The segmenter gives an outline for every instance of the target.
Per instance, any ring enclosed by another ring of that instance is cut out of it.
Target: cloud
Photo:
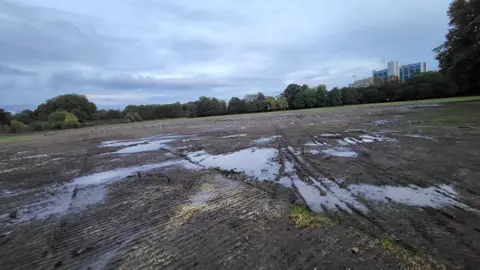
[[[0,91],[4,92],[2,104],[37,104],[55,95],[74,92],[87,95],[99,103],[121,106],[132,103],[160,103],[195,100],[200,95],[215,96],[224,99],[260,91],[270,95],[279,94],[288,83],[325,84],[329,87],[348,85],[355,74],[358,78],[371,75],[371,70],[384,66],[383,58],[404,63],[427,61],[430,67],[435,67],[432,49],[443,41],[448,21],[446,12],[449,0],[400,1],[393,6],[389,1],[374,0],[368,1],[355,0],[331,1],[304,0],[299,3],[285,0],[206,1],[194,2],[185,0],[169,1],[143,0],[66,1],[50,0],[0,0],[0,57],[3,65],[0,69]]]

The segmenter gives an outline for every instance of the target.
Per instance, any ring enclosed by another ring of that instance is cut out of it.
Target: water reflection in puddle
[[[62,186],[46,190],[45,193],[54,195],[48,198],[27,206],[22,209],[19,213],[19,217],[18,221],[23,222],[38,219],[45,219],[54,215],[61,215],[86,209],[90,206],[104,202],[107,192],[107,185],[117,181],[122,181],[139,172],[147,172],[162,168],[179,166],[191,170],[197,170],[203,168],[184,160],[175,160],[154,164],[149,164],[117,169],[93,174],[73,179],[72,182]]]
[[[254,143],[259,144],[265,144],[276,140],[282,137],[281,135],[277,135],[275,136],[274,136],[262,138],[257,139],[253,141]]]
[[[331,156],[342,157],[357,157],[358,155],[357,153],[347,148],[341,147],[336,147],[334,148],[326,149],[322,150],[312,149],[307,150],[309,154],[317,155],[322,154]]]
[[[222,138],[229,138],[244,137],[248,135],[246,134],[232,134],[234,135],[230,135],[219,137]]]
[[[219,168],[223,170],[232,170],[236,172],[243,172],[247,175],[262,181],[274,179],[280,168],[280,164],[272,160],[278,155],[278,150],[274,148],[258,148],[254,147],[252,148],[244,149],[239,151],[227,154],[211,155],[204,151],[193,152],[187,155],[192,161],[209,168]]]

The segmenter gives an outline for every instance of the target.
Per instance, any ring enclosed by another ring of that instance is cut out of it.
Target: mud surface
[[[0,269],[477,269],[480,262],[480,130],[480,103],[470,102],[436,106],[370,107],[335,109],[111,125],[34,135],[32,141],[0,142]],[[300,220],[293,210],[299,207],[313,212]]]

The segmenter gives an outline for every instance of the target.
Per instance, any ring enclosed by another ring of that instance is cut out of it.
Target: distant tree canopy
[[[458,95],[465,95],[480,94],[480,77],[477,75],[480,74],[480,2],[477,0],[455,0],[449,5],[448,15],[450,19],[449,24],[449,29],[447,33],[445,42],[435,49],[436,58],[439,62],[440,72],[458,86]]]
[[[5,125],[10,125],[11,119],[11,114],[3,109],[1,107],[0,110],[0,123],[2,126]]]
[[[94,120],[94,115],[97,110],[96,105],[88,100],[84,95],[72,94],[68,94],[64,95],[61,95],[48,100],[44,103],[39,105],[32,114],[36,117],[35,118],[43,121],[47,121],[50,114],[54,112],[59,110],[68,112],[73,114],[77,117],[80,122],[84,122],[90,120]]]

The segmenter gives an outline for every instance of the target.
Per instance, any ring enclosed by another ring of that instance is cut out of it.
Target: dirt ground
[[[480,255],[480,101],[449,104],[384,107],[354,107],[264,114],[132,123],[37,134],[29,140],[12,140],[0,142],[0,269],[478,269]]]

